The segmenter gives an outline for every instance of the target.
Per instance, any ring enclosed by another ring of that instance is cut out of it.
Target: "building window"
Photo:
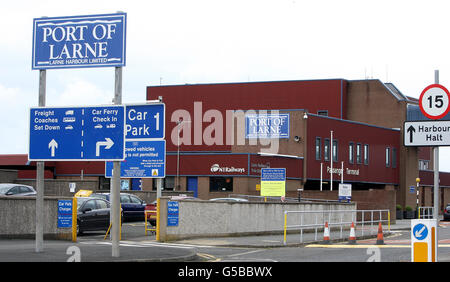
[[[163,187],[162,189],[165,190],[173,191],[175,184],[174,186],[175,180],[175,176],[166,176],[166,177],[162,179]],[[153,180],[152,186],[152,190],[157,190],[157,180],[155,177]]]
[[[360,143],[357,143],[356,148],[356,160],[357,164],[361,164],[362,162],[362,147]]]
[[[338,161],[338,140],[333,140],[333,161],[336,162]]]
[[[316,137],[315,144],[315,150],[316,160],[321,160],[321,139],[320,137]]]
[[[390,161],[391,163],[390,156],[390,148],[388,147],[386,147],[385,154],[386,163],[386,167],[390,167]]]
[[[370,145],[366,144],[364,146],[364,164],[367,165],[369,164],[369,146]]]
[[[392,168],[396,168],[397,164],[397,158],[396,154],[397,156],[396,150],[397,152],[396,148],[392,148]]]
[[[324,161],[329,161],[330,157],[330,141],[327,137],[325,140],[324,138]]]
[[[431,161],[427,160],[419,160],[419,170],[429,170],[429,162]]]
[[[328,116],[328,110],[318,110],[317,114],[323,116]]]
[[[210,192],[232,192],[233,190],[233,178],[231,177],[210,177]]]
[[[99,179],[99,190],[110,190],[110,178],[105,178],[104,176],[100,176]]]
[[[349,163],[352,164],[354,163],[354,144],[355,143],[351,142],[349,144]]]

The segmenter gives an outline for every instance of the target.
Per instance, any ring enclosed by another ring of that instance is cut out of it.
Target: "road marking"
[[[306,245],[305,248],[346,248],[350,249],[353,248],[357,249],[370,248],[411,248],[411,244],[405,245],[389,245],[391,244],[384,245],[356,245],[336,244],[331,245],[315,244],[309,244],[311,245]],[[450,248],[450,244],[439,244],[438,247],[441,248]]]

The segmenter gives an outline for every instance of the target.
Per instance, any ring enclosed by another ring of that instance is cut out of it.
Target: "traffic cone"
[[[384,245],[383,232],[381,222],[379,222],[378,231],[376,244],[379,245]]]
[[[356,240],[355,231],[354,222],[352,222],[351,226],[349,239],[348,242],[350,244],[356,244]]]
[[[324,234],[323,238],[324,244],[329,244],[330,242],[330,236],[329,238],[330,234],[329,233],[328,222],[325,222]]]

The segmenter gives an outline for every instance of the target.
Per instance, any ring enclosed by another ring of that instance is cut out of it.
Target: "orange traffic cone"
[[[330,234],[329,233],[328,222],[325,222],[324,235],[323,240],[325,244],[329,244],[330,242],[330,236],[329,238]]]
[[[355,231],[354,222],[352,222],[351,226],[349,239],[348,242],[350,244],[356,244],[356,240]]]
[[[376,244],[379,245],[384,245],[383,232],[381,222],[379,222],[378,231]]]

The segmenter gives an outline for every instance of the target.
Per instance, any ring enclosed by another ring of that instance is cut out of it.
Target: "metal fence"
[[[418,212],[418,218],[421,219],[432,219],[433,217],[433,215],[434,207],[419,207]]]
[[[282,202],[281,197],[263,196],[252,195],[238,194],[229,194],[228,197],[231,198],[238,198],[247,199],[248,201],[257,202],[268,202],[266,201],[275,202]],[[285,197],[283,202],[308,203],[336,203],[340,200],[321,199],[305,198],[301,198]],[[347,202],[342,202],[345,203]]]
[[[387,223],[390,232],[390,209],[385,210],[331,210],[309,211],[284,211],[284,236],[283,243],[287,244],[287,230],[296,230],[300,231],[300,242],[303,243],[303,234],[305,230],[314,231],[314,241],[320,241],[324,238],[318,238],[318,232],[323,231],[327,222],[330,230],[333,228],[339,232],[339,238],[343,239],[343,228],[349,228],[353,222],[361,233],[361,236],[368,235],[372,235],[377,233],[378,223]]]

